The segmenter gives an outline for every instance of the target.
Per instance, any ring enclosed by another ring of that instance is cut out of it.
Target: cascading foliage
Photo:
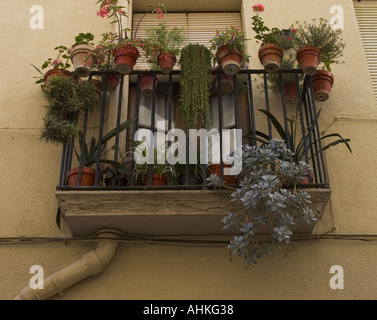
[[[309,164],[301,161],[297,163],[294,161],[292,151],[288,149],[283,140],[273,139],[269,143],[259,147],[246,145],[242,147],[242,170],[239,176],[240,185],[232,195],[232,200],[240,205],[246,214],[230,213],[222,220],[225,229],[233,230],[237,234],[230,242],[228,246],[232,253],[243,257],[247,264],[257,263],[257,259],[274,253],[274,243],[279,245],[289,244],[292,233],[291,226],[300,221],[309,224],[317,220],[316,215],[308,205],[311,203],[311,197],[306,191],[296,190],[296,185],[311,169]],[[271,234],[273,241],[260,241],[258,237],[259,231],[267,226],[271,226]],[[213,185],[219,187],[224,185],[215,174],[208,178],[209,185]],[[284,187],[294,185],[293,191]]]
[[[181,68],[180,93],[180,98],[181,108],[183,115],[183,119],[186,129],[192,129],[196,127],[198,117],[201,117],[202,121],[204,120],[204,116],[206,116],[206,124],[208,124],[209,116],[209,111],[210,91],[212,84],[212,79],[211,75],[212,67],[211,65],[212,55],[211,51],[203,45],[197,44],[191,44],[182,49],[180,61]]]

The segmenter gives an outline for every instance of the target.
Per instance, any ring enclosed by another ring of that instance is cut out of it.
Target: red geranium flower
[[[257,4],[253,6],[252,7],[254,12],[263,12],[264,10],[264,6],[261,4]]]

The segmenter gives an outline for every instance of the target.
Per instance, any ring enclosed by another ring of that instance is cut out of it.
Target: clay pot
[[[241,67],[242,57],[241,53],[233,49],[229,51],[228,46],[223,46],[219,47],[216,53],[216,56],[219,63],[224,73],[231,76],[236,75],[239,71]]]
[[[110,92],[114,92],[119,84],[120,80],[120,75],[112,74],[113,75],[108,75],[107,80],[107,91]]]
[[[102,95],[103,89],[102,82],[96,79],[92,79],[92,83],[94,86],[95,90],[94,95],[96,99],[96,100],[100,100]]]
[[[322,102],[328,100],[334,81],[334,78],[332,73],[326,70],[318,70],[312,77],[312,83],[314,94],[314,100]]]
[[[208,170],[207,175],[209,176],[212,174],[216,174],[220,179],[221,177],[221,165],[219,164],[211,164],[208,166]],[[233,185],[237,185],[239,184],[239,180],[235,176],[229,175],[223,175],[225,184]],[[223,168],[231,168],[231,165],[225,164],[224,164]]]
[[[152,181],[151,185],[156,186],[167,185],[167,177],[163,175],[154,173],[152,175]],[[148,177],[145,177],[145,185],[148,185]]]
[[[220,75],[220,80],[221,94],[224,95],[229,95],[233,93],[234,87],[233,76],[223,74]],[[213,74],[213,79],[215,86],[215,87],[218,91],[219,86],[218,85],[218,74]],[[213,70],[217,70],[222,69],[220,68],[222,67],[218,66]]]
[[[52,69],[48,71],[47,71],[45,75],[44,74],[44,79],[45,85],[48,85],[50,81],[51,77],[57,76],[60,77],[65,77],[70,78],[72,73],[64,69]]]
[[[276,44],[265,44],[259,49],[258,54],[260,61],[267,73],[276,73],[279,69],[283,56],[283,52],[280,46]]]
[[[153,87],[154,77],[150,75],[144,75],[146,76],[141,76],[140,81],[140,90],[143,95],[147,98],[149,98],[153,96]],[[156,77],[155,87],[157,87],[158,83],[159,80],[157,76]]]
[[[116,67],[116,71],[117,71],[122,74],[128,75],[132,72],[137,60],[139,57],[139,52],[137,48],[131,45],[127,44],[126,44],[114,49],[114,55]]]
[[[298,184],[303,184],[314,183],[314,176],[313,171],[309,171],[311,172],[303,177],[304,178],[299,179]],[[309,176],[310,175],[311,180],[310,182]]]
[[[312,75],[316,73],[319,63],[321,54],[319,49],[317,47],[311,46],[305,46],[300,48],[299,48],[296,53],[296,58],[302,69],[305,75]]]
[[[96,171],[93,169],[89,167],[82,167],[82,173],[81,177],[80,186],[94,186],[95,182],[95,175]],[[71,186],[77,186],[78,181],[79,167],[77,167],[68,171],[67,174],[68,185]]]
[[[285,102],[288,104],[296,104],[298,99],[296,87],[296,82],[291,83],[287,84],[284,86],[284,90]]]
[[[157,57],[159,66],[160,66],[161,72],[164,74],[170,74],[176,62],[176,56],[173,54],[169,53],[167,54],[161,54]]]
[[[73,47],[72,50],[71,56],[71,60],[75,69],[75,74],[79,77],[86,77],[90,75],[93,66],[96,60],[92,57],[88,58],[88,54],[95,49],[93,46],[85,44],[80,44]]]

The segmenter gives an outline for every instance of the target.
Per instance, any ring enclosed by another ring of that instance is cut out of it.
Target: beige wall
[[[103,273],[66,290],[65,295],[54,299],[377,299],[377,264],[375,242],[340,240],[308,240],[293,243],[288,252],[284,247],[274,257],[262,261],[256,266],[247,270],[235,256],[233,264],[228,259],[228,250],[224,247],[215,247],[145,244],[121,244],[112,260]],[[44,30],[30,30],[30,1],[15,1],[10,7],[1,1],[0,10],[7,13],[2,17],[1,27],[2,58],[0,62],[1,81],[0,118],[0,237],[32,236],[37,237],[60,237],[68,234],[59,231],[55,224],[57,202],[55,196],[60,164],[61,147],[40,142],[37,137],[44,113],[44,101],[40,90],[33,78],[36,74],[30,63],[41,65],[46,58],[52,56],[54,47],[61,44],[71,44],[75,35],[81,32],[91,32],[97,35],[109,30],[108,21],[97,18],[95,1],[62,1],[42,0],[35,3],[45,8]],[[337,132],[350,139],[354,153],[350,155],[343,145],[328,151],[326,157],[332,196],[324,217],[317,227],[319,232],[327,232],[335,225],[337,233],[377,233],[375,214],[376,174],[374,170],[377,159],[374,137],[377,131],[377,112],[351,0],[290,0],[288,6],[281,1],[265,0],[264,20],[281,28],[297,20],[302,21],[318,17],[331,18],[330,6],[341,5],[344,9],[344,36],[347,46],[344,54],[345,64],[333,67],[335,82],[331,98],[322,104],[321,127],[326,133]],[[94,243],[64,242],[27,245],[0,245],[0,299],[12,299],[30,280],[29,268],[35,264],[43,266],[46,276],[77,260],[84,254],[95,247]],[[345,289],[334,291],[329,286],[331,265],[341,265],[344,269]],[[247,33],[252,40],[251,21],[253,1],[244,0],[241,6]],[[248,53],[252,55],[251,68],[259,68],[255,44],[251,39]],[[190,1],[189,9],[203,9],[199,1]],[[217,2],[208,1],[208,9]],[[187,1],[181,1],[183,6],[188,6]]]

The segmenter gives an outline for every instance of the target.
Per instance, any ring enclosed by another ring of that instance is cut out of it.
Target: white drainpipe
[[[29,285],[22,289],[19,293],[13,300],[44,300],[52,297],[58,294],[62,296],[64,290],[85,279],[91,276],[95,276],[103,271],[105,266],[110,262],[118,246],[119,242],[115,239],[113,240],[103,240],[98,243],[97,249],[91,251],[86,254],[79,260],[44,279],[44,289],[31,289]],[[114,234],[110,236],[114,238]]]

